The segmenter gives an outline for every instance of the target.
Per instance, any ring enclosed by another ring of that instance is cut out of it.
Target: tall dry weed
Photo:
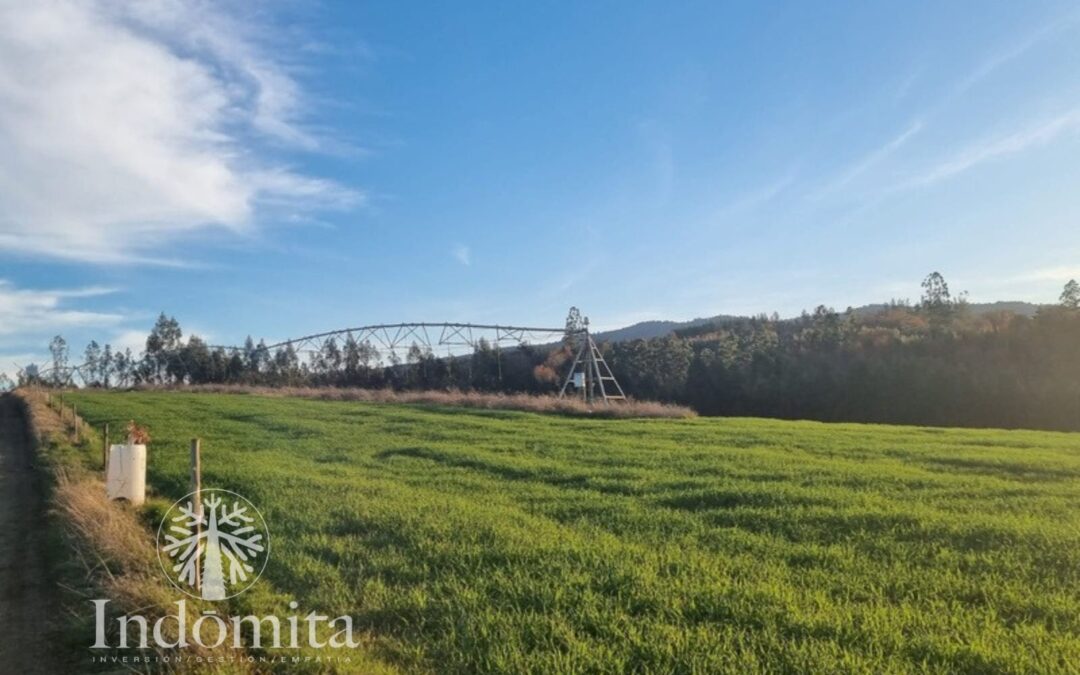
[[[590,404],[578,398],[559,398],[549,395],[491,393],[454,390],[402,391],[378,389],[321,387],[277,387],[242,385],[213,384],[176,387],[140,387],[144,389],[236,394],[248,394],[328,400],[415,404],[486,409],[516,410],[543,413],[600,418],[693,418],[697,414],[688,407],[649,401],[628,400],[619,402]]]

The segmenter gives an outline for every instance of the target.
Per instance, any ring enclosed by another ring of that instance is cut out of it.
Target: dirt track
[[[50,644],[53,623],[59,616],[57,596],[48,579],[46,555],[46,501],[40,478],[34,469],[34,452],[19,402],[12,395],[0,395],[0,673],[52,673],[57,645]]]

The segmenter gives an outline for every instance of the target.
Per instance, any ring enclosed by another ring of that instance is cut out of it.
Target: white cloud
[[[1052,119],[1042,121],[1008,135],[984,139],[968,147],[951,157],[931,167],[902,185],[901,188],[917,187],[932,184],[952,177],[985,162],[1021,152],[1039,146],[1044,145],[1066,134],[1080,131],[1080,107]]]
[[[139,357],[144,351],[149,330],[125,330],[115,334],[108,342],[115,353],[122,353],[126,349],[130,349],[132,353],[135,357]]]
[[[110,326],[121,322],[124,317],[118,314],[84,311],[65,307],[66,300],[91,297],[112,293],[112,289],[94,287],[60,290],[34,290],[17,288],[7,281],[0,279],[0,336],[27,336],[42,332],[55,333],[68,328]]]
[[[304,97],[288,66],[263,43],[255,21],[223,9],[223,3],[152,0],[131,3],[109,0],[25,0],[0,3],[0,176],[0,249],[96,262],[154,259],[163,244],[181,234],[211,228],[249,232],[259,209],[340,207],[357,203],[362,195],[332,181],[308,176],[270,161],[259,139],[283,147],[318,151],[326,143],[302,125]]]
[[[465,266],[470,266],[472,261],[470,248],[463,244],[458,244],[453,247],[452,252],[453,257],[461,264]]]
[[[916,120],[898,135],[880,147],[866,155],[822,189],[819,195],[830,193],[845,187],[859,177],[891,156],[911,139],[920,132],[923,126],[921,121]]]
[[[28,352],[16,352],[14,353],[6,353],[0,354],[0,374],[4,374],[14,380],[18,375],[19,369],[26,367],[27,364],[34,363],[40,365],[44,363],[42,355]]]
[[[1054,17],[1007,47],[988,56],[934,105],[923,112],[901,133],[877,149],[871,152],[823,187],[815,196],[821,197],[846,187],[871,169],[884,162],[921,133],[924,127],[924,120],[932,120],[972,89],[989,79],[1002,68],[1027,54],[1039,45],[1071,28],[1080,18],[1080,12],[1072,12]],[[919,175],[884,191],[887,193],[930,184],[948,178],[993,158],[1021,151],[1047,140],[1071,127],[1076,127],[1076,110],[1058,119],[1048,121],[1031,129],[1002,138],[989,138],[973,145],[949,159],[927,169]],[[902,84],[897,98],[904,96],[914,79],[910,75]],[[1055,127],[1056,122],[1065,127]]]
[[[1073,10],[1062,15],[1056,16],[1027,34],[1022,36],[1010,45],[986,58],[980,65],[965,78],[959,82],[943,103],[951,102],[988,78],[1002,67],[1023,56],[1037,46],[1071,28],[1080,18],[1080,12]]]
[[[747,192],[725,203],[714,215],[714,219],[723,221],[738,216],[742,216],[772,201],[790,187],[795,182],[796,172],[793,168],[785,175],[773,182]]]
[[[1062,265],[1035,269],[1027,271],[1009,278],[1008,281],[1045,281],[1058,282],[1062,284],[1071,279],[1080,279],[1080,266],[1074,266]]]

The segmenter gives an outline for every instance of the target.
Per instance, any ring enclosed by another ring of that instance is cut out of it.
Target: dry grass
[[[168,593],[160,579],[154,546],[148,530],[140,521],[134,509],[106,500],[104,482],[87,474],[74,480],[62,469],[57,472],[53,508],[73,536],[76,545],[74,553],[82,559],[90,575],[99,576],[98,583],[110,598],[120,606],[136,608],[151,605],[167,605],[172,599],[173,593]]]
[[[68,568],[80,571],[68,589],[80,597],[79,606],[70,608],[72,616],[83,617],[89,612],[89,598],[109,598],[112,611],[142,614],[151,624],[168,613],[176,617],[177,592],[167,584],[160,571],[152,535],[134,507],[107,500],[104,482],[97,473],[75,459],[79,453],[69,444],[70,417],[61,423],[58,412],[48,405],[45,392],[38,390],[20,390],[19,394],[27,408],[31,431],[40,444],[39,451],[48,456],[54,484],[51,499],[53,513],[57,516],[68,548]],[[227,646],[216,649],[205,649],[193,644],[183,652],[188,662],[155,666],[154,671],[181,672],[245,673],[254,671],[240,660],[245,653]],[[185,597],[188,604],[187,634],[192,635],[192,625],[204,608],[200,602]],[[171,641],[176,639],[175,621],[164,621],[165,636]],[[118,636],[112,635],[109,643],[115,644]],[[202,663],[189,657],[205,657]]]
[[[113,609],[145,616],[151,624],[167,614],[175,617],[178,593],[163,580],[151,534],[140,520],[135,509],[106,500],[104,483],[99,479],[88,476],[73,481],[62,469],[58,474],[53,504],[70,537],[72,552],[82,563],[92,586],[101,593],[95,597],[108,598]],[[189,663],[171,664],[157,669],[178,673],[198,672],[231,673],[253,672],[241,662],[244,652],[227,644],[217,649],[206,649],[189,640],[190,645],[182,651]],[[194,622],[204,610],[213,608],[187,596],[186,635],[192,635]],[[163,623],[164,637],[171,642],[177,639],[176,621],[168,620]],[[116,623],[109,623],[109,644],[117,644]],[[173,652],[154,647],[163,657]],[[202,657],[204,662],[193,661],[192,657]]]
[[[30,428],[31,437],[41,443],[47,438],[51,437],[55,434],[60,435],[66,434],[68,424],[61,422],[59,415],[48,405],[48,394],[44,389],[36,388],[22,388],[17,392],[27,410],[26,420]]]
[[[311,399],[387,403],[418,404],[487,409],[517,410],[540,413],[601,418],[693,418],[697,414],[688,407],[649,401],[631,400],[609,404],[590,405],[577,398],[561,399],[548,395],[513,394],[434,390],[426,391],[398,391],[387,389],[292,387],[273,387],[238,385],[193,385],[174,388],[178,391],[307,398]]]

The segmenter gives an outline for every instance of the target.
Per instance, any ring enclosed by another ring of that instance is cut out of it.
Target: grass
[[[1073,672],[1080,655],[1080,435],[1043,432],[968,430],[735,419],[592,420],[516,412],[216,394],[81,392],[69,395],[89,423],[136,420],[151,427],[149,482],[168,501],[186,493],[188,439],[203,438],[204,486],[236,490],[260,506],[273,535],[273,553],[260,584],[238,598],[242,609],[284,611],[289,598],[328,614],[352,613],[366,632],[365,656],[402,671],[479,672]]]
[[[59,591],[56,634],[50,637],[57,666],[68,672],[115,672],[120,663],[91,663],[89,646],[95,641],[95,628],[89,600],[106,597],[115,608],[147,616],[151,622],[175,609],[172,589],[159,572],[153,536],[137,510],[107,500],[101,473],[101,439],[85,428],[76,443],[70,408],[61,422],[56,399],[48,406],[43,390],[22,390],[20,396],[42,465],[51,510],[48,522],[50,546],[47,572]],[[253,671],[234,649],[203,649],[193,645],[186,654],[192,658],[189,663],[172,663],[156,670],[182,675],[186,673],[216,673],[220,675],[244,675]],[[122,650],[97,650],[94,656],[108,658],[128,656],[127,670],[131,670],[130,654]],[[164,625],[164,635],[171,641],[178,637],[173,624]],[[193,601],[193,616],[187,621],[188,631],[203,606]],[[116,632],[111,626],[107,630],[111,643],[116,644]],[[168,656],[167,650],[153,650],[153,654]]]
[[[182,389],[189,392],[255,394],[265,396],[280,396],[326,400],[416,404],[496,410],[511,410],[597,418],[687,418],[696,416],[696,412],[687,407],[668,403],[630,399],[610,405],[599,403],[592,404],[574,396],[537,395],[521,393],[512,394],[454,390],[407,390],[324,387],[274,387],[241,385],[216,384],[212,385],[185,385]],[[176,390],[172,387],[143,386],[139,390]]]

